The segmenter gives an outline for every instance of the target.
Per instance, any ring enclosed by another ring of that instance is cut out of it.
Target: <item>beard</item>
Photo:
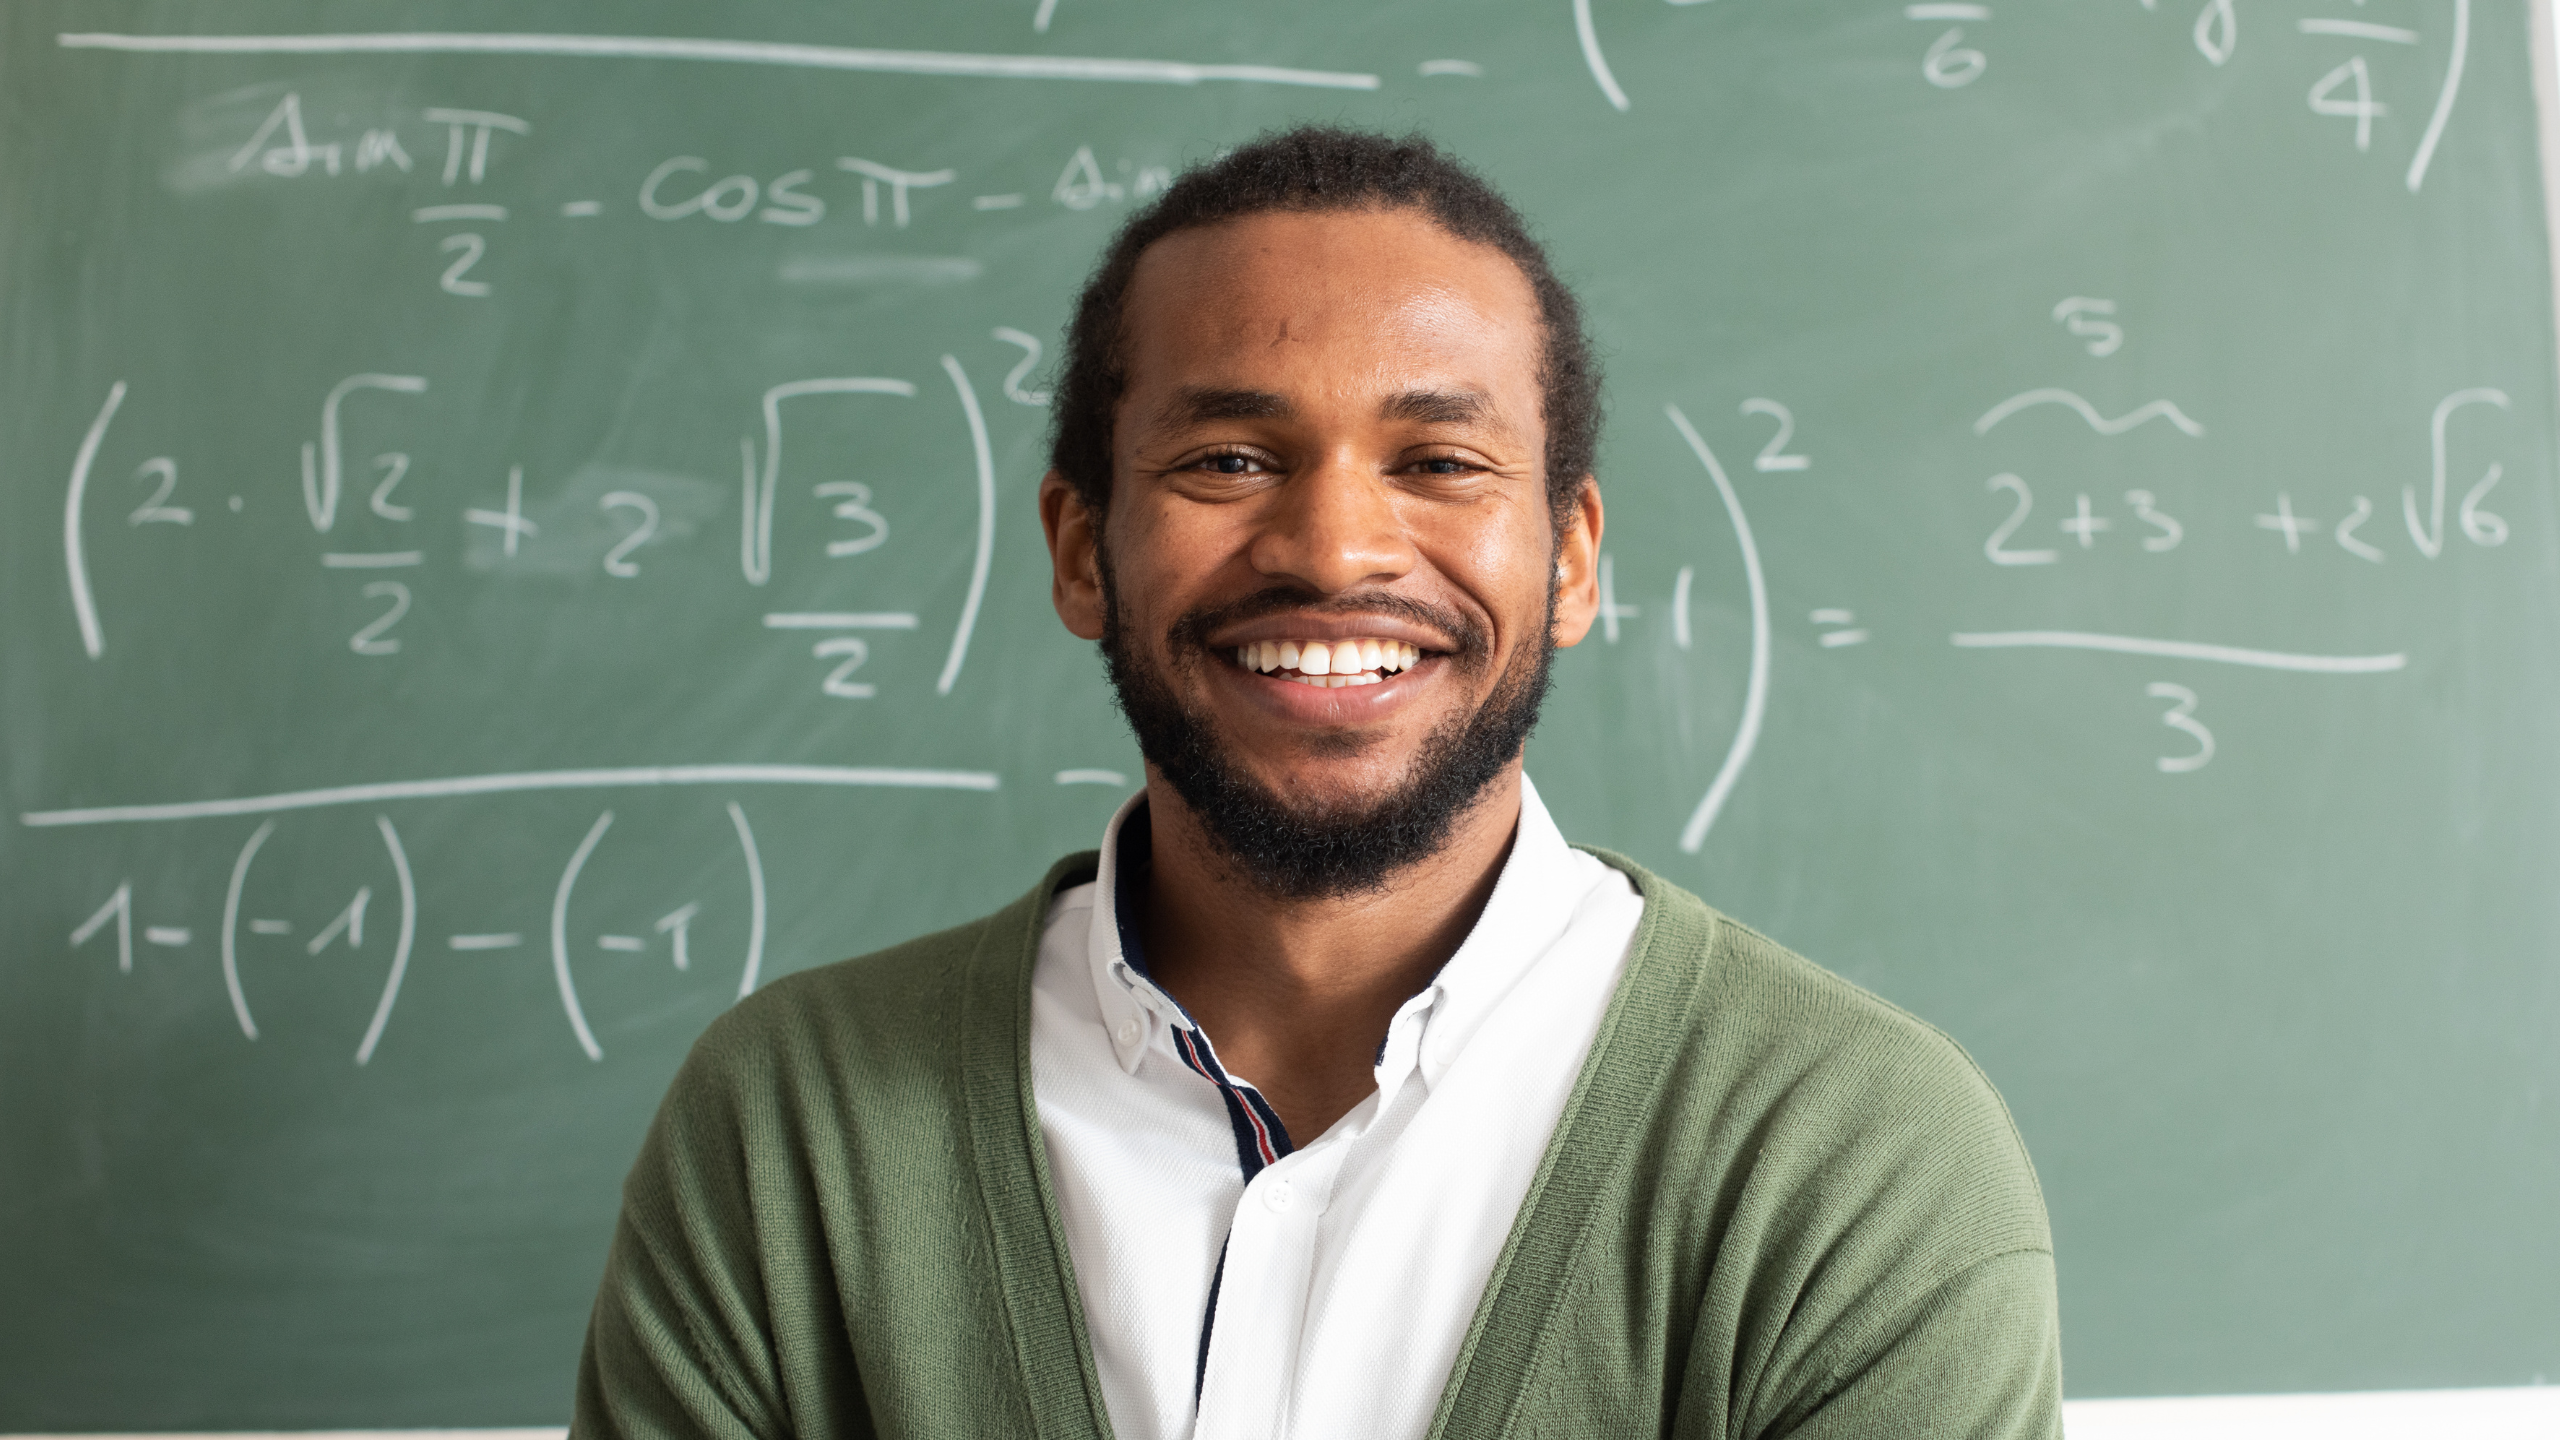
[[[1394,874],[1440,852],[1457,822],[1517,756],[1537,721],[1551,673],[1555,595],[1550,588],[1537,643],[1521,647],[1479,708],[1436,727],[1417,749],[1413,763],[1381,794],[1363,801],[1310,805],[1289,801],[1255,778],[1209,716],[1189,710],[1140,653],[1123,621],[1106,552],[1099,560],[1105,611],[1101,648],[1119,708],[1129,721],[1142,753],[1200,820],[1215,845],[1249,883],[1269,895],[1290,900],[1337,897],[1382,890]],[[1223,663],[1204,638],[1225,626],[1271,612],[1398,614],[1456,638],[1456,648],[1440,659],[1468,677],[1479,677],[1492,664],[1487,632],[1464,618],[1397,595],[1373,595],[1332,603],[1305,591],[1279,587],[1182,616],[1167,634],[1167,647],[1176,670]],[[1349,756],[1366,747],[1358,736],[1320,737],[1316,745]]]

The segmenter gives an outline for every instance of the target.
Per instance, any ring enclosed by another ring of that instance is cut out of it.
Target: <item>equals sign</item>
[[[1870,638],[1870,632],[1863,628],[1844,628],[1826,631],[1817,638],[1824,648],[1832,648],[1863,643]],[[1817,625],[1852,626],[1855,619],[1854,612],[1847,609],[1819,609],[1811,612],[1810,620]]]

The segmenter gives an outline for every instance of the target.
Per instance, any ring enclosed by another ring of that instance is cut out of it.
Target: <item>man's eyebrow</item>
[[[1390,397],[1380,406],[1380,417],[1385,420],[1445,424],[1465,424],[1489,419],[1494,410],[1489,396],[1474,390],[1446,391],[1410,390]]]
[[[1169,429],[1179,429],[1203,423],[1229,420],[1289,418],[1295,413],[1287,400],[1278,394],[1254,390],[1201,387],[1185,387],[1170,399],[1159,414],[1159,423]]]

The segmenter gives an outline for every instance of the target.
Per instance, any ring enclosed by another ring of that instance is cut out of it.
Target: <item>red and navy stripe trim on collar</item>
[[[1254,1086],[1234,1080],[1218,1061],[1211,1041],[1185,1010],[1172,1028],[1173,1047],[1186,1065],[1218,1086],[1233,1129],[1242,1177],[1249,1184],[1264,1167],[1291,1153],[1294,1147],[1280,1118]],[[1147,806],[1140,806],[1122,823],[1115,860],[1114,919],[1123,959],[1140,975],[1151,977],[1133,918],[1143,897],[1140,885],[1151,864],[1152,845]]]
[[[1207,1039],[1197,1030],[1174,1027],[1172,1041],[1186,1064],[1220,1087],[1235,1134],[1243,1178],[1249,1183],[1261,1169],[1291,1152],[1292,1147],[1283,1124],[1256,1088],[1229,1079],[1217,1061]]]

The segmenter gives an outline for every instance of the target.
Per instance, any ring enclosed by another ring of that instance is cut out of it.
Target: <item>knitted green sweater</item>
[[[2002,1101],[1957,1045],[1912,1017],[1799,958],[1622,858],[1602,854],[1640,886],[1645,907],[1624,974],[1447,1379],[1434,1437],[2060,1437],[2060,1361],[2050,1238],[2035,1176]],[[713,1024],[674,1081],[631,1176],[579,1371],[574,1437],[1106,1437],[1110,1432],[1050,1183],[1028,1062],[1030,982],[1043,919],[1057,890],[1092,878],[1090,853],[1064,860],[1032,893],[983,921],[776,982]]]

